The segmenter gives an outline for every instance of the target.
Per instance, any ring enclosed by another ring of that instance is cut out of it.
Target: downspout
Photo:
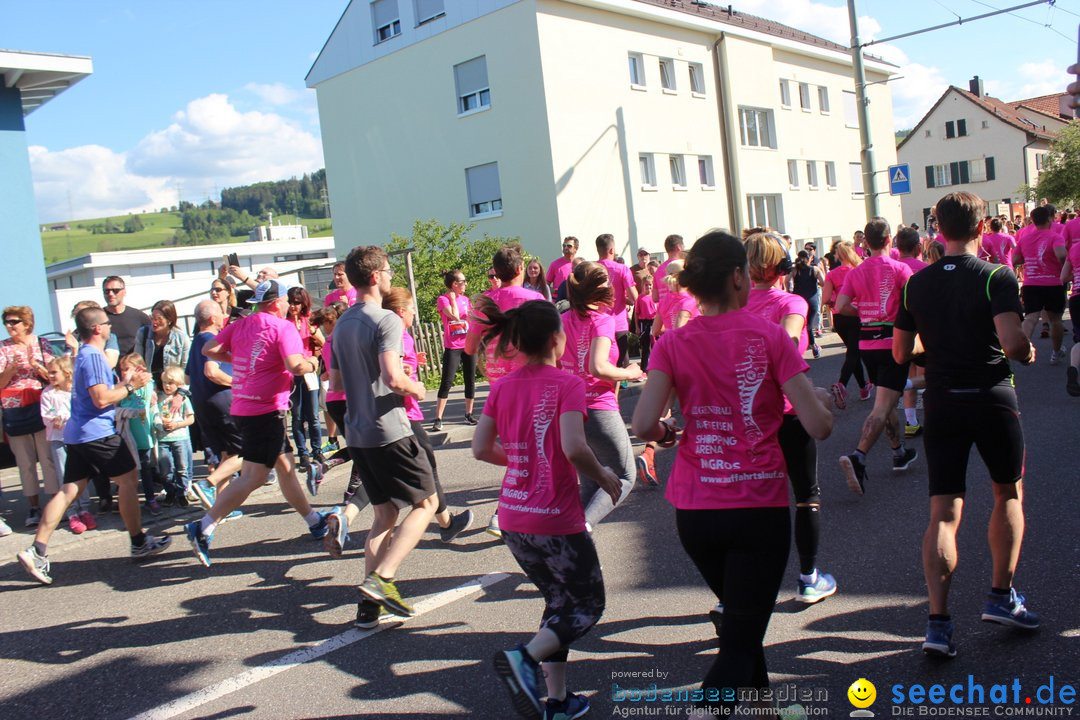
[[[729,81],[730,77],[725,44],[721,47],[726,35],[722,32],[712,47],[717,59],[717,74],[716,78],[718,106],[721,134],[724,151],[727,180],[726,189],[729,219],[732,224],[732,232],[737,238],[745,224],[741,201],[742,193],[738,170],[737,150],[733,139],[738,137],[731,123],[731,117],[728,111],[732,106],[732,100]]]
[[[1022,147],[1022,161],[1025,177],[1025,186],[1030,187],[1030,175],[1027,163],[1026,150],[1040,140],[1036,138]],[[1024,198],[1025,204],[1029,198]]]

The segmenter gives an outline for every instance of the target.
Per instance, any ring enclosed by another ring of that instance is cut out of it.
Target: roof
[[[92,73],[92,60],[88,57],[0,49],[0,76],[4,87],[20,89],[23,115],[27,115]]]
[[[1051,140],[1055,137],[1054,133],[1047,130],[1045,126],[1037,126],[1019,113],[1014,105],[989,96],[978,96],[968,91],[955,86],[950,86],[897,147],[898,152],[911,138],[916,136],[918,130],[951,92],[955,92],[995,116],[1001,121],[1022,131],[1035,138]]]
[[[1065,93],[1056,93],[1027,99],[1014,101],[1008,104],[1015,108],[1023,107],[1049,116],[1067,122],[1071,120],[1074,116],[1062,112],[1062,108],[1067,106],[1061,100],[1072,97]]]

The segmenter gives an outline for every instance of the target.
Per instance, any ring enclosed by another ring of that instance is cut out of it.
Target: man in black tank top
[[[993,570],[991,589],[980,619],[1029,630],[1039,627],[1039,617],[1024,606],[1025,598],[1012,587],[1024,526],[1022,499],[1024,441],[1008,357],[1030,365],[1036,352],[1021,327],[1022,310],[1016,277],[1009,268],[976,259],[974,252],[984,208],[983,201],[971,193],[953,193],[939,200],[935,213],[947,245],[945,257],[908,279],[895,325],[892,352],[898,364],[912,359],[917,332],[926,351],[925,444],[929,480],[930,521],[923,540],[923,564],[929,595],[929,620],[923,651],[952,658],[956,653],[952,622],[947,609],[948,588],[957,563],[957,534],[964,502],[967,459],[974,443],[993,480],[995,506],[988,526]]]

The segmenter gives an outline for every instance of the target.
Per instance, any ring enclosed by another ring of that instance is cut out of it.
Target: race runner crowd
[[[437,303],[443,331],[442,377],[431,430],[442,430],[450,388],[460,367],[465,385],[464,423],[476,426],[471,448],[476,458],[506,468],[498,506],[486,531],[500,538],[546,600],[538,631],[528,642],[497,653],[493,664],[523,718],[577,718],[589,710],[587,698],[566,690],[568,649],[600,620],[605,605],[604,582],[591,531],[639,485],[664,486],[682,546],[718,601],[710,610],[720,650],[703,683],[702,716],[731,713],[735,702],[714,691],[719,688],[766,688],[769,683],[763,642],[794,537],[799,566],[795,599],[814,604],[837,592],[837,580],[817,564],[820,527],[817,444],[831,434],[834,410],[846,409],[850,380],[870,407],[856,448],[837,459],[848,487],[857,495],[873,489],[865,459],[883,433],[899,473],[921,459],[904,441],[921,434],[931,507],[922,556],[930,605],[923,651],[950,658],[958,653],[948,603],[970,448],[975,445],[993,480],[994,508],[987,530],[994,569],[981,619],[1025,630],[1038,628],[1039,618],[1013,584],[1023,533],[1023,435],[1009,361],[1035,363],[1034,331],[1050,337],[1049,366],[1065,365],[1065,391],[1080,397],[1080,218],[1043,203],[1025,217],[987,216],[981,199],[955,192],[940,199],[924,231],[877,218],[824,254],[767,228],[709,232],[686,248],[680,235],[667,236],[661,262],[642,248],[633,267],[617,258],[612,234],[596,237],[597,260],[583,260],[579,240],[568,236],[549,268],[511,244],[494,253],[485,291],[470,298],[464,273],[451,269]],[[4,429],[18,462],[34,542],[16,557],[32,579],[53,583],[48,541],[62,522],[76,535],[96,526],[89,485],[96,489],[98,514],[118,508],[136,561],[165,552],[173,538],[145,533],[141,513],[160,514],[162,505],[202,504],[206,513],[183,529],[198,562],[210,567],[214,536],[253,491],[275,477],[285,499],[332,556],[341,556],[362,508],[372,505],[355,626],[373,629],[385,612],[407,618],[415,612],[394,584],[400,568],[433,521],[448,544],[474,523],[473,512],[448,508],[419,402],[427,395],[416,369],[426,361],[409,332],[416,308],[409,290],[395,286],[387,254],[377,246],[358,246],[334,267],[334,288],[317,311],[306,288],[287,286],[269,266],[254,276],[224,265],[195,311],[196,334],[188,339],[169,300],[156,302],[149,316],[126,304],[124,279],[110,276],[103,284],[105,304],[78,302],[62,356],[33,335],[34,314],[26,307],[6,307],[2,317],[11,338],[0,343],[0,379]],[[846,347],[843,368],[831,388],[814,388],[807,375],[825,328],[836,331]],[[343,503],[323,512],[311,506],[327,468],[352,463]],[[644,381],[630,428],[646,445],[636,457],[618,402],[620,389]],[[478,417],[473,411],[478,358],[491,389]],[[677,446],[670,477],[657,475],[655,453]],[[193,447],[202,449],[210,474],[193,483]],[[1065,304],[1074,323],[1071,356],[1063,346]],[[42,508],[38,464],[49,500]]]

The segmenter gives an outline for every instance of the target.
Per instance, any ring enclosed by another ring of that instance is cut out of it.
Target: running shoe
[[[874,384],[869,382],[861,388],[859,393],[860,401],[866,401],[870,399],[873,393],[875,386]]]
[[[1080,397],[1080,372],[1076,367],[1070,366],[1067,370],[1067,375],[1066,390],[1069,395],[1075,397]]]
[[[820,348],[817,344],[811,346],[812,355],[816,359],[821,358],[821,352]]]
[[[131,556],[133,560],[139,560],[153,556],[162,553],[171,545],[172,539],[170,536],[155,536],[147,535],[143,544],[138,546],[133,545],[131,548]]]
[[[41,512],[39,508],[31,507],[28,512],[24,522],[24,527],[33,527],[39,525],[41,518]]]
[[[492,515],[488,526],[485,531],[489,534],[501,540],[502,538],[502,533],[499,526],[497,513]]]
[[[210,510],[213,506],[216,499],[216,488],[206,480],[201,480],[192,485],[192,490],[199,502],[206,510]]]
[[[912,448],[905,448],[902,456],[899,457],[893,456],[893,471],[896,472],[907,470],[918,457],[918,452]]]
[[[831,391],[835,405],[838,410],[844,410],[846,407],[847,398],[846,397],[846,387],[837,381],[831,387]]]
[[[540,720],[542,716],[542,708],[537,683],[538,663],[530,657],[522,644],[515,648],[502,651],[496,654],[493,661],[496,672],[509,691],[512,705],[519,715],[530,720]]]
[[[356,619],[353,626],[362,629],[371,629],[379,625],[380,616],[387,614],[385,609],[379,604],[369,600],[365,597],[358,602]]]
[[[327,532],[323,539],[324,548],[331,557],[340,557],[349,539],[348,522],[344,506],[336,506],[326,517]]]
[[[722,624],[724,611],[724,606],[722,602],[718,602],[716,606],[709,611],[708,615],[710,620],[714,626],[717,637],[720,633]]]
[[[921,434],[923,430],[923,426],[917,423],[913,424],[905,423],[905,437],[910,438],[915,437]]]
[[[86,531],[86,527],[77,514],[74,514],[68,517],[69,529],[73,534],[79,535]]]
[[[543,720],[573,720],[586,714],[590,708],[588,701],[582,696],[573,693],[567,692],[565,700],[559,701],[547,698],[544,711]]]
[[[379,604],[392,614],[402,617],[412,617],[415,613],[414,609],[403,600],[393,581],[383,579],[372,571],[358,588],[362,595]]]
[[[922,647],[925,654],[950,658],[957,656],[957,647],[952,638],[954,630],[954,626],[951,620],[928,620],[926,635]]]
[[[307,488],[312,497],[317,496],[319,487],[323,478],[323,473],[322,464],[317,461],[308,465],[307,475],[306,480]]]
[[[835,593],[837,589],[837,585],[834,577],[829,574],[819,570],[818,569],[816,582],[811,584],[798,580],[798,591],[795,598],[796,601],[806,604],[814,604],[830,596]]]
[[[340,449],[336,441],[332,440],[329,440],[321,446],[320,451],[325,454],[336,452]]]
[[[0,517],[0,537],[5,537],[9,535],[13,532],[12,528]]]
[[[163,512],[162,508],[160,504],[156,498],[151,498],[146,504],[146,509],[150,512],[152,516],[160,516]]]
[[[639,483],[652,487],[660,486],[656,474],[654,460],[654,453],[650,451],[649,447],[644,452],[635,458],[635,461]]]
[[[840,456],[839,463],[844,474],[848,486],[851,491],[858,495],[863,495],[865,482],[867,478],[866,469],[864,465],[855,454]]]
[[[1049,360],[1049,364],[1055,366],[1060,365],[1062,361],[1066,356],[1066,354],[1064,350],[1053,351],[1053,349],[1050,354]]]
[[[436,418],[432,425],[432,431],[438,432],[443,430],[443,422],[441,418]]]
[[[464,416],[464,422],[470,426],[474,426],[478,424],[478,422],[475,418],[472,413],[466,413]]]
[[[326,512],[318,512],[319,518],[318,522],[314,525],[309,526],[309,532],[312,538],[316,540],[322,540],[328,535],[329,529]]]
[[[348,462],[348,458],[335,456],[327,460],[325,467],[327,471],[333,468]]]
[[[87,530],[93,530],[97,528],[96,517],[88,511],[83,511],[80,513],[80,517]]]
[[[1033,630],[1038,628],[1040,623],[1038,615],[1025,607],[1025,597],[1012,587],[1007,594],[989,593],[981,616],[981,620],[1011,626],[1026,630]]]
[[[52,584],[53,581],[50,575],[50,562],[47,557],[40,556],[33,545],[26,550],[17,553],[17,559],[27,573],[32,577],[41,583],[47,585]]]
[[[211,561],[209,554],[209,546],[212,539],[212,535],[204,535],[201,528],[201,521],[197,520],[184,525],[185,533],[199,562],[206,567],[210,567]]]
[[[446,528],[439,528],[441,542],[449,543],[472,525],[474,516],[471,510],[467,509],[452,516],[450,523]]]

